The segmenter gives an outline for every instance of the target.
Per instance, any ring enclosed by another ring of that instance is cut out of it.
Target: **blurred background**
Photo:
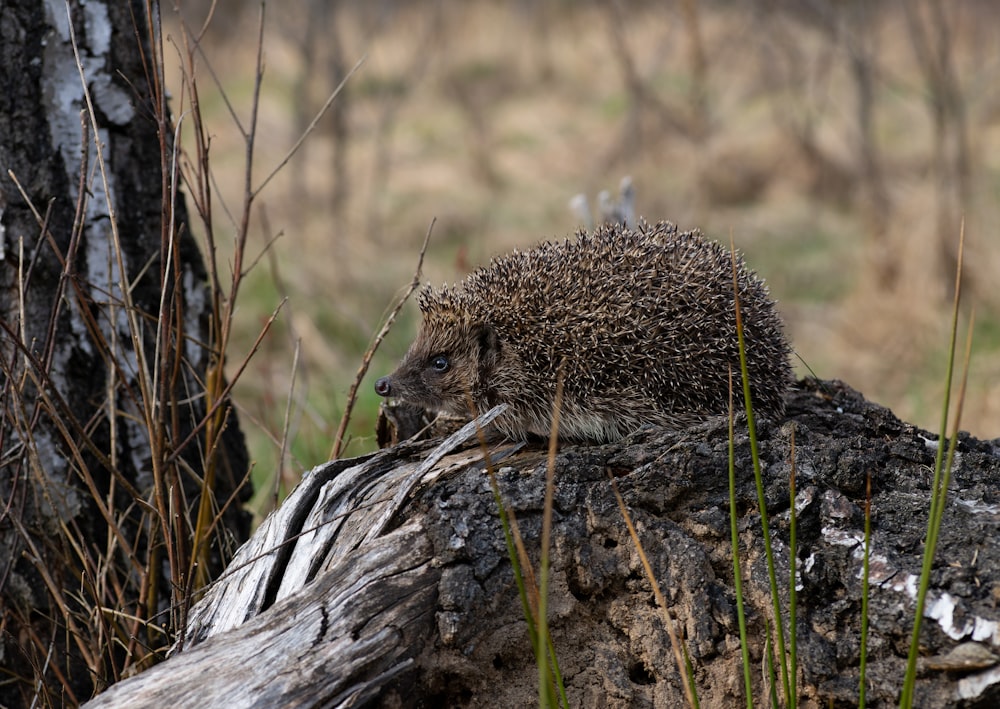
[[[365,58],[301,148],[256,200],[231,365],[249,352],[265,320],[288,299],[234,391],[257,469],[261,511],[268,507],[275,482],[287,489],[308,468],[327,460],[350,387],[366,350],[389,309],[411,280],[427,226],[437,218],[424,266],[424,282],[455,282],[495,254],[573,233],[581,224],[567,204],[575,194],[616,193],[622,176],[632,176],[638,213],[651,221],[666,219],[736,245],[771,286],[798,354],[797,373],[844,380],[906,420],[936,431],[942,404],[958,240],[964,219],[966,245],[960,349],[974,307],[975,340],[962,428],[984,438],[1000,437],[1000,294],[993,284],[1000,264],[1000,6],[989,0],[797,0],[715,1],[425,0],[288,0],[266,6],[253,180],[256,185],[279,164],[353,65]],[[242,200],[247,146],[233,115],[247,127],[253,102],[260,5],[235,0],[185,1],[164,16],[167,40],[206,25],[197,77],[211,153],[219,234]],[[408,302],[361,385],[344,456],[371,450],[378,401],[371,384],[401,357],[417,329],[417,307]]]

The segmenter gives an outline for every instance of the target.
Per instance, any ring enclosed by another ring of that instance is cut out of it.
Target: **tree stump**
[[[537,702],[537,672],[482,452],[470,425],[445,442],[403,443],[363,458],[329,463],[314,469],[246,545],[190,615],[186,636],[166,662],[110,688],[88,707],[138,706],[530,706]],[[574,707],[683,707],[684,697],[662,618],[613,494],[610,477],[617,482],[691,658],[702,707],[730,707],[744,704],[728,513],[728,422],[721,418],[682,431],[644,430],[614,445],[562,447],[557,455],[549,623],[570,703]],[[863,531],[867,479],[870,474],[872,522],[868,707],[896,705],[906,663],[928,514],[937,437],[905,423],[840,382],[805,381],[790,395],[786,420],[758,422],[767,503],[787,628],[790,442],[794,430],[799,584],[797,630],[800,707],[856,706],[858,699]],[[922,654],[915,707],[988,707],[1000,703],[1000,669],[989,655],[1000,643],[1000,458],[998,444],[960,436],[921,636]],[[767,701],[763,674],[765,625],[771,605],[747,434],[737,421],[736,452],[738,516],[756,706]],[[507,443],[488,447],[502,495],[536,563],[547,469],[544,445]],[[959,645],[981,659],[968,663],[946,654]]]

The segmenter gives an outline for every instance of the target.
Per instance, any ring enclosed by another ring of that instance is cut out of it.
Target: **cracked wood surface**
[[[407,443],[359,460],[330,463],[315,470],[259,531],[193,614],[186,647],[164,663],[97,696],[92,706],[159,706],[189,699],[201,706],[528,706],[537,702],[537,672],[479,446],[454,441],[428,456],[431,447]],[[550,627],[572,707],[682,707],[683,693],[659,613],[611,490],[609,476],[615,476],[649,560],[688,645],[702,707],[730,707],[744,704],[729,541],[727,423],[719,419],[682,431],[646,430],[612,446],[563,446],[557,456],[551,567]],[[788,578],[790,439],[794,430],[797,491],[799,692],[802,707],[857,706],[863,514],[867,475],[872,474],[872,523],[868,707],[896,706],[914,613],[913,590],[921,565],[936,436],[907,424],[839,382],[806,380],[791,394],[785,421],[758,421],[765,491],[780,580]],[[1000,671],[990,658],[1000,651],[1000,457],[997,443],[960,436],[921,638],[924,655],[914,706],[991,707],[1000,704]],[[770,600],[747,436],[736,434],[737,500],[755,699],[765,696],[761,670]],[[545,446],[493,446],[501,492],[536,564],[547,466]],[[948,661],[956,646],[978,644],[975,664]]]

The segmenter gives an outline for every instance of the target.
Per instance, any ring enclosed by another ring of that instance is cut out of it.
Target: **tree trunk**
[[[152,663],[184,623],[188,600],[202,579],[221,570],[250,529],[241,504],[250,491],[243,483],[248,461],[242,436],[225,400],[205,397],[207,382],[221,378],[222,353],[213,350],[213,301],[172,168],[172,132],[163,83],[158,10],[138,1],[87,0],[70,2],[25,2],[0,4],[0,324],[0,669],[0,706],[76,704],[129,671]]]
[[[434,449],[408,442],[362,459],[333,462],[314,469],[262,526],[191,614],[186,637],[167,662],[109,689],[87,706],[520,707],[536,704],[538,674],[482,451],[469,426]],[[556,458],[549,625],[571,707],[682,707],[686,703],[663,620],[614,496],[611,478],[619,487],[691,660],[701,706],[727,708],[745,705],[730,543],[727,421],[713,420],[684,431],[646,430],[612,446],[564,446]],[[872,530],[870,564],[867,707],[895,707],[904,672],[927,527],[928,493],[938,441],[837,382],[804,381],[790,397],[787,421],[758,423],[763,475],[786,637],[790,639],[788,617],[791,459],[797,480],[798,692],[801,707],[858,706],[863,528],[867,479],[870,474]],[[1000,671],[995,654],[1000,643],[996,590],[1000,585],[999,444],[961,436],[920,638],[922,654],[914,707],[994,707],[1000,699]],[[736,495],[755,707],[768,705],[764,675],[765,631],[772,607],[746,429],[736,434]],[[489,449],[500,492],[536,564],[547,464],[543,446],[500,443]],[[948,653],[957,646],[977,659],[969,661]]]

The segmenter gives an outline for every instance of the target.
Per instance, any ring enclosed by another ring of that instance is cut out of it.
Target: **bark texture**
[[[163,539],[177,536],[176,558],[184,558],[185,519],[199,504],[199,482],[208,454],[191,433],[206,414],[201,392],[208,370],[221,365],[209,329],[212,312],[205,271],[170,171],[172,133],[154,54],[158,20],[142,1],[0,2],[0,404],[0,705],[75,703],[115,678],[138,642],[156,650],[182,613],[175,590],[190,590],[191,580],[175,573],[182,565],[168,560]],[[238,490],[247,465],[243,439],[233,419],[218,448],[215,513]],[[249,521],[237,499],[218,524],[234,542],[246,539]],[[164,494],[171,495],[177,526],[158,525],[148,512]],[[217,542],[202,564],[220,570],[232,553]],[[85,85],[90,93],[97,131],[86,110]],[[156,387],[144,389],[139,378],[156,374]],[[138,624],[129,626],[117,612],[132,614]]]
[[[232,565],[193,612],[185,646],[164,663],[97,696],[94,707],[176,704],[208,706],[532,706],[537,700],[535,665],[482,454],[461,432],[448,443],[402,444],[364,459],[331,463],[314,470],[240,552]],[[680,681],[659,611],[612,492],[609,477],[615,477],[691,656],[702,707],[734,707],[744,703],[729,533],[726,423],[717,419],[678,433],[649,429],[613,446],[564,446],[557,457],[550,624],[571,707],[683,707]],[[791,438],[794,430],[797,485],[799,695],[803,707],[855,707],[858,700],[863,516],[867,476],[872,475],[872,524],[868,707],[896,705],[913,623],[915,582],[920,570],[937,437],[907,424],[839,382],[804,381],[791,396],[785,421],[759,422],[764,481],[784,609],[787,605]],[[960,437],[921,638],[923,656],[914,707],[993,707],[1000,701],[1000,669],[990,654],[1000,646],[1000,457],[997,443]],[[739,531],[749,619],[755,704],[767,703],[762,678],[764,624],[771,606],[747,437],[738,432],[736,454]],[[501,492],[536,562],[547,464],[543,446],[506,444],[491,447]],[[958,646],[982,658],[968,665],[947,654]]]

